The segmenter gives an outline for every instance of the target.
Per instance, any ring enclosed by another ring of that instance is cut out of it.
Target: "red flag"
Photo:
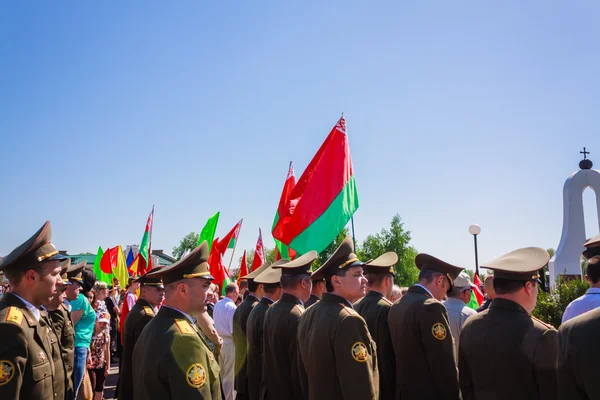
[[[246,250],[244,250],[244,251],[240,267],[238,282],[237,280],[238,287],[240,284],[242,279],[241,278],[249,273],[248,270],[246,256]]]
[[[482,283],[478,275],[476,273],[474,276],[474,283],[472,286],[476,299],[479,305],[481,305],[482,304],[484,300],[484,296],[481,290],[481,287]]]
[[[342,116],[331,131],[299,179],[289,195],[284,210],[280,211],[279,219],[272,230],[273,237],[302,254],[312,250],[320,252],[326,248],[343,229],[359,206],[356,185],[346,132],[346,125],[345,120]]]
[[[265,259],[263,247],[263,243],[261,230],[259,227],[259,236],[256,245],[253,261],[251,268],[251,271],[253,271],[257,268],[261,266],[265,261]]]
[[[220,250],[223,255],[228,248],[234,248],[243,222],[242,218],[232,229],[226,236],[224,236],[220,243]]]
[[[214,239],[212,248],[209,255],[209,261],[210,271],[211,275],[215,278],[213,282],[217,285],[222,289],[227,282],[229,282],[229,276],[223,263],[222,258],[221,247],[226,247],[226,242],[219,241],[219,238]],[[223,242],[225,245],[222,246]]]
[[[284,185],[271,231],[274,231],[281,216],[288,215],[288,200],[296,183],[294,172],[293,163],[290,161],[288,172]],[[294,259],[296,255],[295,251],[278,240],[274,238],[276,246],[276,260],[278,260],[282,257],[290,259]]]
[[[103,272],[108,274],[112,274],[112,270],[117,264],[118,248],[118,247],[109,248],[105,251],[101,259],[100,268]]]

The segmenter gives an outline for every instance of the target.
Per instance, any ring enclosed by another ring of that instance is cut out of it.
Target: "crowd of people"
[[[210,272],[206,241],[171,266],[158,267],[127,283],[122,290],[117,279],[110,284],[96,280],[93,270],[84,263],[73,264],[52,245],[49,222],[2,260],[0,270],[8,281],[0,301],[0,399],[103,399],[104,382],[112,361],[120,363],[116,397],[121,400],[164,399],[264,400],[287,399],[587,399],[600,398],[594,378],[598,372],[595,341],[600,322],[600,235],[585,244],[586,278],[592,288],[568,306],[559,331],[532,316],[540,284],[539,273],[551,258],[545,249],[531,247],[515,250],[484,265],[494,273],[485,279],[486,300],[477,310],[469,307],[473,285],[464,269],[422,252],[414,259],[419,272],[418,283],[406,289],[393,285],[398,255],[391,251],[365,263],[356,256],[351,237],[346,238],[328,260],[312,272],[317,253],[313,250],[294,259],[265,263],[237,282],[218,289]]]

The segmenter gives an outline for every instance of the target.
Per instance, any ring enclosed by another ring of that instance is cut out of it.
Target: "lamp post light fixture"
[[[477,240],[477,236],[481,233],[481,228],[478,224],[474,224],[469,227],[469,233],[473,235],[474,239],[475,257],[476,270],[475,273],[478,277],[479,275],[478,254]]]

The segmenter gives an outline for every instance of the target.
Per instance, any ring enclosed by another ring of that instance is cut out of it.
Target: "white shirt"
[[[449,297],[444,303],[444,305],[447,309],[450,327],[454,339],[455,351],[455,355],[458,356],[459,341],[460,333],[464,324],[468,317],[469,317],[478,313],[476,311],[466,306],[466,304],[460,299]]]
[[[40,322],[39,321],[41,317],[41,314],[39,309],[24,299],[13,292],[12,294],[20,299],[26,306],[29,309],[36,319],[36,321]]]
[[[562,323],[567,321],[586,312],[594,309],[600,307],[600,288],[589,288],[586,294],[572,301],[566,308],[562,318]]]
[[[137,301],[137,295],[134,293],[128,292],[125,299],[126,300],[128,305],[128,309],[131,310],[134,306]]]
[[[218,334],[222,337],[227,338],[231,338],[233,333],[233,316],[236,309],[237,308],[233,300],[227,297],[225,297],[217,302],[214,308],[213,313],[214,324]]]

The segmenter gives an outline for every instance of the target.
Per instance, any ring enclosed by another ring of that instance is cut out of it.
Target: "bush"
[[[548,293],[540,291],[537,300],[537,304],[532,314],[535,317],[553,326],[558,329],[561,323],[564,311],[570,302],[579,297],[585,294],[590,285],[586,281],[578,280],[570,280],[563,282],[558,282],[555,289]]]

